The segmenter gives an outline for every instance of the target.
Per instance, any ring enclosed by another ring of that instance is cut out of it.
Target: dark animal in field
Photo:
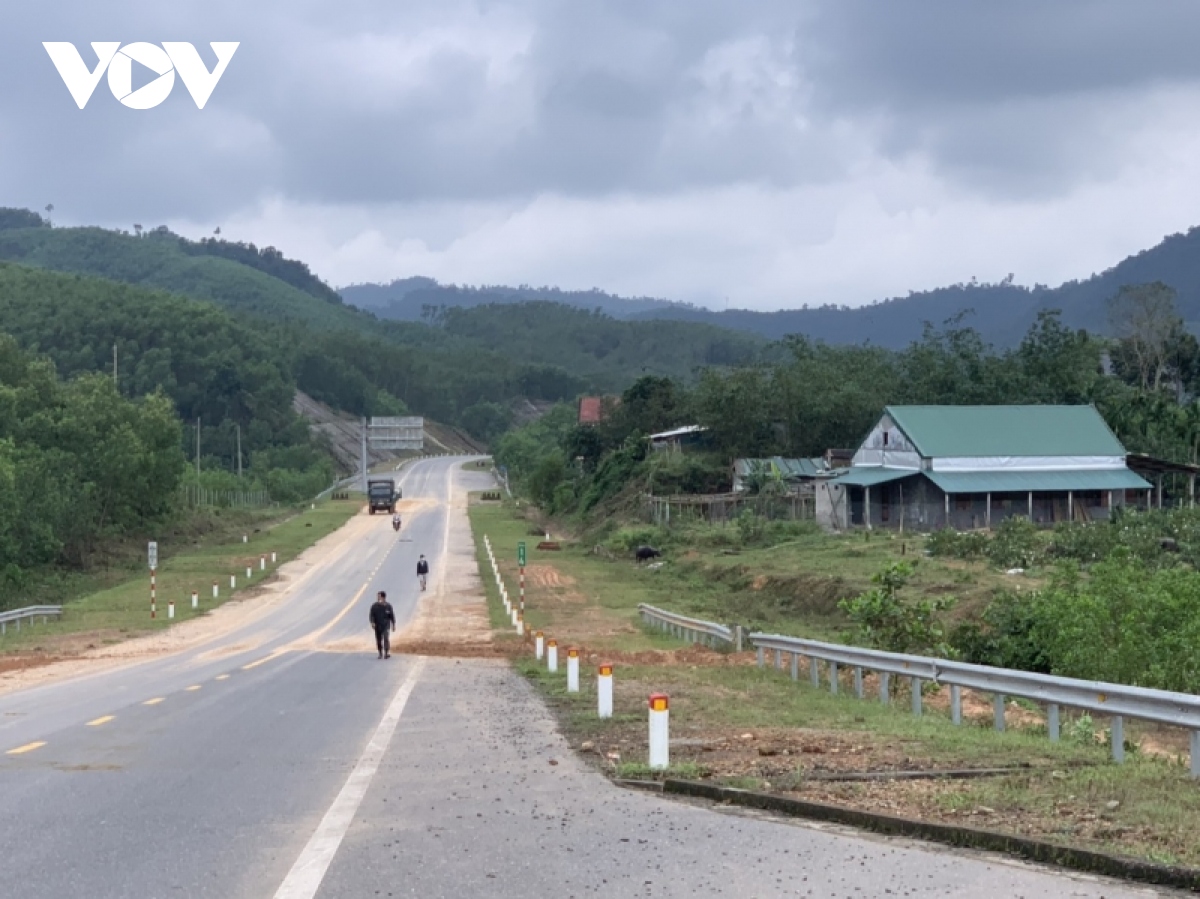
[[[639,546],[635,553],[636,558],[640,563],[656,557],[660,557],[662,554],[659,550],[650,546]]]
[[[1165,551],[1170,552],[1179,552],[1179,547],[1177,542],[1175,539],[1165,537],[1160,539],[1160,548]]]

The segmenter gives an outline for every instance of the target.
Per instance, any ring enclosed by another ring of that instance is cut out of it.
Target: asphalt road
[[[431,596],[446,588],[446,568],[469,569],[472,552],[464,514],[447,503],[456,490],[487,486],[484,475],[462,471],[460,459],[432,459],[413,464],[403,475],[404,498],[424,500],[397,539],[385,515],[365,523],[302,577],[288,597],[264,616],[208,644],[140,664],[0,697],[0,895],[7,897],[193,897],[302,899],[371,896],[807,896],[1134,897],[1154,892],[960,853],[740,815],[620,790],[570,756],[546,711],[522,680],[501,664],[481,660],[377,658],[365,618],[376,589],[387,590],[402,623],[415,613],[419,599],[414,572],[418,552],[432,560]]]

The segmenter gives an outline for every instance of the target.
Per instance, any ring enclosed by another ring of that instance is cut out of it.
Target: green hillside
[[[164,230],[149,231],[139,237],[97,228],[60,228],[38,227],[0,230],[0,259],[55,271],[91,275],[164,290],[199,299],[208,300],[234,310],[279,321],[299,321],[326,328],[372,329],[376,324],[372,316],[341,305],[335,293],[324,299],[243,262],[211,254],[206,242],[193,243]],[[233,253],[237,244],[222,244]]]

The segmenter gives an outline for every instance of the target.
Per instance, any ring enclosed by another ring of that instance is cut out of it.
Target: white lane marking
[[[274,896],[274,899],[311,899],[315,896],[381,761],[393,735],[409,698],[425,665],[425,657],[416,658],[405,679],[390,704],[356,766]]]

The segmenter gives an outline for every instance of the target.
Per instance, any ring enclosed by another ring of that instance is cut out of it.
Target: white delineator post
[[[544,655],[544,635],[542,631],[535,631],[535,652],[537,660],[541,660]]]
[[[219,586],[217,582],[213,582],[212,587],[212,598],[217,599],[219,596]]]
[[[242,539],[244,544],[248,542],[248,536],[244,534]]]
[[[513,607],[510,611],[513,625],[515,627],[517,626],[519,611]]]
[[[518,610],[517,613],[517,635],[523,637],[525,632],[523,613]]]
[[[656,770],[666,769],[669,765],[669,697],[665,694],[652,694],[649,699],[649,768]]]
[[[567,651],[567,691],[573,693],[579,692],[579,649],[571,646]]]
[[[236,575],[230,574],[230,589],[232,590],[236,588]]]
[[[193,610],[194,609],[198,608],[198,592],[194,590],[191,594],[192,606]]]
[[[556,640],[552,639],[548,640],[546,649],[547,661],[547,667],[549,672],[553,673],[557,672],[558,666],[558,649]]]
[[[276,551],[272,551],[271,556],[271,564],[275,564],[277,560],[277,553]]]
[[[249,581],[252,577],[252,567],[247,565],[246,572],[246,577]]]
[[[266,558],[265,554],[260,555],[260,570],[265,570],[266,566]]]
[[[601,663],[598,668],[597,685],[598,707],[598,717],[603,719],[613,717],[613,667],[611,663]]]
[[[173,619],[175,616],[175,605],[173,599],[168,600],[168,619]]]

